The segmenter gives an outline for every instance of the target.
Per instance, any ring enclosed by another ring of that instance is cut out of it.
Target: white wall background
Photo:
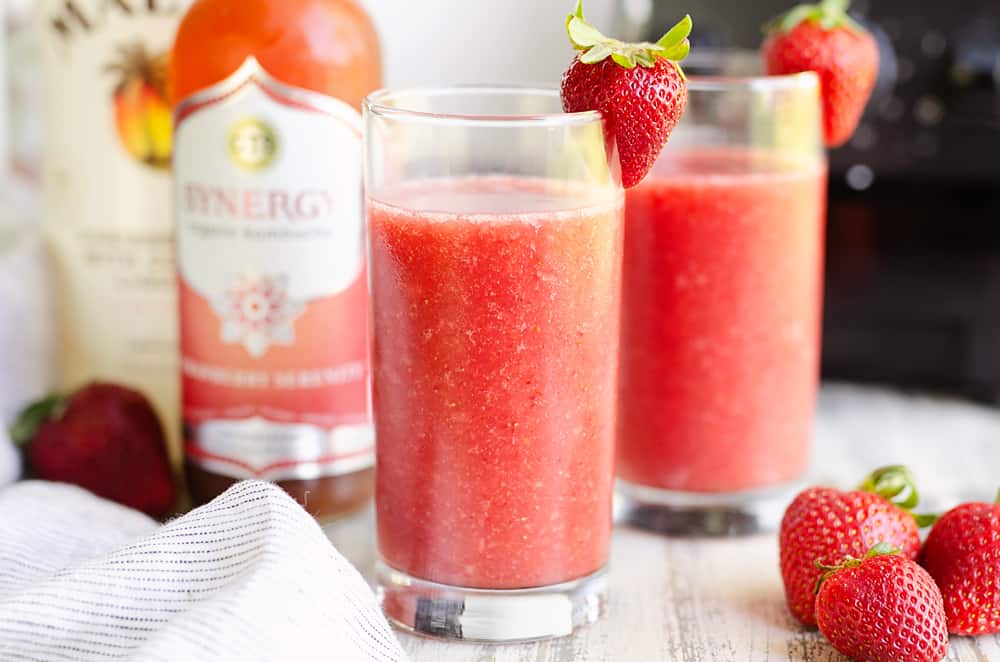
[[[9,139],[10,121],[8,85],[7,34],[6,24],[7,4],[4,0],[0,0],[0,174],[5,174],[10,164]]]
[[[385,85],[390,87],[463,83],[525,84],[534,83],[557,84],[572,58],[572,51],[565,32],[565,17],[574,8],[575,0],[362,0],[378,26],[384,54]],[[612,21],[616,0],[585,0],[587,19],[609,34],[613,33]]]

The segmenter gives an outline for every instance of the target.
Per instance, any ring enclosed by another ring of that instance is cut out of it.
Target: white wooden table
[[[667,538],[621,527],[615,530],[612,550],[609,612],[604,620],[565,639],[525,645],[495,646],[438,642],[398,633],[413,662],[548,662],[745,661],[786,660],[815,662],[844,660],[816,632],[800,627],[786,611],[777,563],[777,540],[774,534],[722,540]],[[964,500],[992,500],[1000,483],[1000,411],[955,401],[901,395],[890,391],[835,385],[824,387],[816,427],[812,473],[815,482],[849,488],[879,464],[905,463],[915,471],[927,510],[941,510]],[[371,511],[328,527],[327,531],[338,548],[370,577],[375,553]],[[1000,661],[1000,635],[976,638],[952,638],[948,661]]]

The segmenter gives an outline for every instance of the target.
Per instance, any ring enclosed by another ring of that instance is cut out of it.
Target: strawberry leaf
[[[821,16],[821,13],[816,5],[799,5],[788,12],[781,20],[779,24],[782,31],[789,31],[801,23],[807,20],[815,20]]]
[[[661,52],[662,56],[669,60],[676,62],[680,61],[686,58],[690,51],[690,42],[686,40],[670,49]]]
[[[612,54],[611,48],[605,45],[598,45],[591,48],[581,55],[580,58],[581,62],[588,64],[593,64],[604,60]]]
[[[648,68],[654,67],[655,65],[656,56],[650,51],[642,50],[644,51],[639,51],[635,54],[635,58],[638,64]]]
[[[633,69],[636,65],[636,58],[634,53],[630,53],[614,52],[612,55],[612,59],[621,66],[627,69]]]
[[[690,35],[693,25],[690,15],[685,15],[682,19],[665,34],[661,38],[656,44],[664,49],[669,49],[685,41]]]
[[[61,395],[52,395],[31,404],[21,412],[9,430],[11,440],[18,445],[25,445],[31,442],[41,426],[50,419],[60,416],[66,405],[66,398]]]
[[[577,0],[576,6],[573,12],[567,15],[566,22],[566,27],[567,33],[570,33],[570,27],[574,20],[578,20],[586,23],[584,16],[582,2],[582,0]],[[574,41],[573,45],[576,50],[585,50],[585,47],[578,46]],[[571,41],[572,43],[572,36]]]
[[[573,16],[568,23],[567,28],[571,41],[576,49],[583,50],[601,44],[605,43],[609,40],[596,28],[580,18]]]
[[[849,6],[849,0],[821,0],[820,6],[824,12],[832,14],[845,14]],[[582,5],[582,0],[580,0],[580,1]]]

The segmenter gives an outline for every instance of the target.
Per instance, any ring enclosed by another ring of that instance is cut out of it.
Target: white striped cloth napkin
[[[279,488],[267,483],[244,481],[210,503],[162,526],[139,514],[71,486],[26,481],[0,491],[0,660],[102,660],[125,659],[158,661],[247,660],[333,660],[349,662],[401,662],[406,658],[375,602],[373,594],[358,572],[336,551],[310,516]]]

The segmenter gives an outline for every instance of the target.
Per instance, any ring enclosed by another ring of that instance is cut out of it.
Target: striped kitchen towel
[[[265,482],[238,483],[211,503],[162,526],[136,512],[98,498],[73,486],[27,481],[0,490],[0,660],[101,660],[126,659],[160,661],[242,660],[317,660],[397,662],[406,658],[362,577],[333,547],[313,519],[279,488]]]

